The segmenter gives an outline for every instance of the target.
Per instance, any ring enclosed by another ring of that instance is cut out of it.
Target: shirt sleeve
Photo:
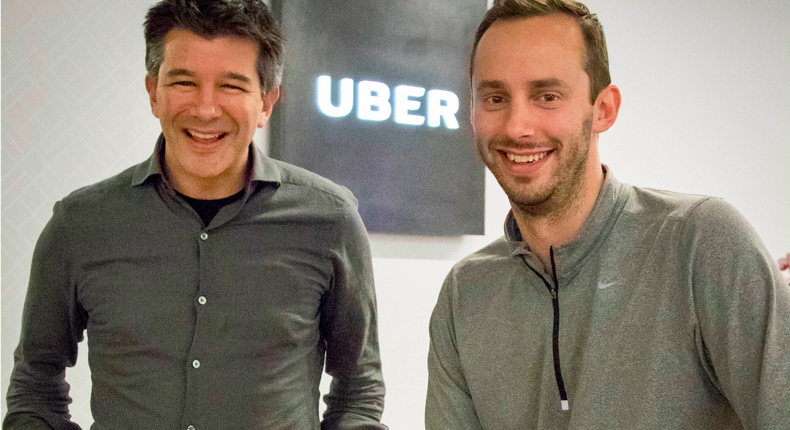
[[[71,430],[81,428],[71,421],[68,406],[72,402],[69,393],[69,385],[65,380],[65,368],[75,365],[77,357],[77,343],[82,340],[86,319],[83,312],[79,310],[69,276],[68,241],[60,201],[55,206],[53,215],[40,236],[34,252],[28,289],[23,310],[20,340],[14,354],[14,366],[7,395],[7,414],[3,423],[3,429],[40,429]]]
[[[321,331],[326,343],[326,371],[332,378],[329,393],[323,398],[327,406],[321,426],[321,430],[384,430],[388,427],[379,422],[383,411],[385,390],[381,367],[378,339],[376,301],[370,251],[365,228],[355,208],[347,213],[339,230],[339,244],[336,258],[333,283],[325,298],[321,312]]]
[[[712,381],[733,407],[745,429],[790,429],[790,323],[790,287],[783,283],[777,266],[752,227],[732,206],[719,199],[710,199],[699,205],[689,219],[690,234],[685,235],[691,242],[683,246],[691,252],[691,279],[697,316],[698,346],[705,367]]]
[[[454,312],[455,284],[453,271],[447,277],[441,289],[438,300],[430,319],[430,343],[428,361],[429,378],[425,412],[425,430],[482,430],[473,403],[470,392],[465,379],[457,346],[455,327],[453,319]]]

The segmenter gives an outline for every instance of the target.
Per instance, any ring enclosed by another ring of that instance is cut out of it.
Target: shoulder
[[[717,200],[716,198],[704,195],[690,194],[664,190],[626,185],[629,190],[629,198],[625,208],[625,212],[638,216],[648,218],[663,218],[682,219],[686,218],[690,215],[701,205],[710,200]]]
[[[731,204],[720,198],[709,198],[695,207],[690,211],[683,224],[687,249],[707,249],[710,253],[719,255],[730,254],[733,259],[746,253],[753,253],[760,254],[761,259],[772,260],[768,255],[763,243],[756,231],[746,218]]]
[[[625,210],[633,214],[639,214],[646,218],[667,218],[681,222],[687,233],[694,231],[706,231],[710,234],[720,233],[725,234],[735,232],[752,231],[751,226],[742,214],[732,205],[722,198],[703,195],[690,194],[647,188],[631,187],[631,196]]]
[[[512,255],[512,245],[508,243],[505,237],[500,238],[462,259],[455,264],[447,276],[443,289],[463,290],[470,289],[477,291],[486,289],[479,287],[495,284],[500,277],[509,277],[514,267],[518,266],[515,259]]]
[[[504,235],[489,244],[460,260],[454,265],[453,270],[459,272],[474,271],[480,268],[491,265],[495,265],[504,260],[510,260],[512,250]]]
[[[516,279],[519,285],[523,284],[525,266],[518,255],[513,255],[513,246],[503,236],[497,240],[457,262],[448,273],[440,290],[431,318],[432,330],[443,330],[442,327],[452,330],[462,327],[474,327],[486,321],[496,324],[497,316],[490,313],[490,309],[500,309],[514,297],[510,293]]]
[[[297,166],[275,159],[270,159],[279,170],[280,174],[280,189],[288,194],[294,194],[302,200],[302,204],[317,205],[340,210],[345,212],[350,210],[356,212],[358,204],[357,200],[349,189],[317,174]]]
[[[76,189],[61,200],[57,206],[62,210],[70,212],[75,212],[103,210],[110,209],[118,206],[118,202],[124,201],[131,194],[136,192],[133,185],[134,172],[138,168],[138,164],[127,169],[116,175],[93,184]]]
[[[126,194],[140,192],[132,190],[135,165],[116,175],[93,184],[76,189],[55,203],[52,211],[52,215],[39,236],[39,248],[43,250],[49,247],[61,249],[61,253],[68,253],[65,248],[79,242],[78,238],[93,237],[108,224],[119,222],[132,211],[132,203],[124,202],[130,200]]]
[[[733,206],[722,198],[703,195],[691,194],[648,188],[630,186],[629,197],[624,211],[641,225],[656,224],[666,225],[670,224],[674,226],[671,230],[676,231],[687,246],[694,245],[702,245],[746,243],[762,246],[758,236],[746,218]]]

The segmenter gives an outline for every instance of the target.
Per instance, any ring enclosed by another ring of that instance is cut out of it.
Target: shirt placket
[[[182,429],[191,430],[205,430],[205,416],[208,412],[206,398],[210,375],[214,364],[208,352],[207,314],[211,305],[211,284],[213,277],[210,261],[211,249],[217,239],[216,235],[204,228],[198,233],[196,238],[198,246],[198,283],[193,301],[195,308],[195,323],[193,337],[189,352],[186,358],[185,368],[186,378],[186,391],[185,408],[182,423]]]

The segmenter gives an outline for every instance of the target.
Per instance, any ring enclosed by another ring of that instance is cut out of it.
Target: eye
[[[558,96],[555,94],[543,94],[545,95],[541,96],[542,101],[547,102],[553,102],[559,100],[559,96]]]
[[[543,93],[537,94],[534,99],[534,103],[539,107],[546,109],[554,109],[559,107],[563,99],[561,95],[554,92]]]
[[[220,87],[226,90],[229,90],[235,92],[241,92],[248,93],[247,89],[237,85],[229,84],[222,84]]]
[[[498,104],[504,102],[504,98],[500,96],[495,95],[488,98],[489,102],[493,104]]]
[[[170,83],[170,86],[185,86],[183,87],[191,86],[195,86],[197,85],[193,82],[189,81],[177,81]]]
[[[490,110],[497,110],[504,107],[507,102],[507,98],[500,94],[494,94],[483,97],[482,105],[483,105],[485,109]]]

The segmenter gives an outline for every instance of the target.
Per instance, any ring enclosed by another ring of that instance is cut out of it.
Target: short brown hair
[[[588,8],[582,3],[571,0],[495,0],[493,6],[486,14],[477,31],[470,59],[470,80],[474,69],[474,60],[479,42],[483,35],[496,21],[510,19],[527,18],[557,14],[564,14],[573,18],[579,26],[584,40],[586,60],[584,65],[584,69],[590,80],[590,99],[593,104],[599,93],[611,83],[608,54],[603,28],[595,14],[591,14]]]

